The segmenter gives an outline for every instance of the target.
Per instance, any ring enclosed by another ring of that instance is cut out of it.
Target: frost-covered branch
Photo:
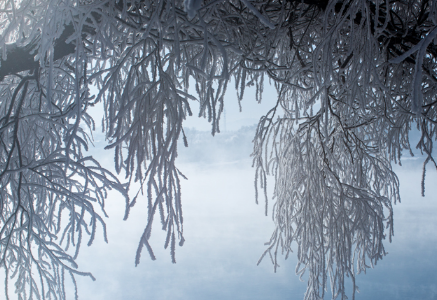
[[[176,165],[178,142],[185,118],[191,113],[192,100],[200,103],[199,116],[208,118],[213,135],[220,132],[220,119],[225,103],[224,95],[232,78],[240,102],[248,85],[256,87],[256,100],[261,102],[264,82],[270,78],[279,94],[274,108],[260,121],[254,147],[254,159],[261,188],[266,188],[268,173],[275,176],[275,202],[273,212],[277,227],[267,250],[276,268],[278,248],[290,253],[293,240],[297,245],[301,266],[309,271],[308,300],[322,296],[330,275],[333,293],[345,297],[345,276],[353,278],[366,268],[366,260],[374,264],[383,256],[384,224],[389,226],[389,238],[392,234],[391,204],[399,200],[397,179],[391,170],[390,161],[400,162],[402,150],[411,150],[409,135],[413,125],[421,131],[421,138],[417,146],[427,157],[424,163],[422,187],[424,193],[426,165],[437,165],[433,156],[433,143],[436,138],[436,47],[435,38],[437,7],[434,1],[422,0],[406,4],[402,1],[333,0],[235,1],[183,1],[137,0],[133,1],[7,0],[0,3],[0,43],[1,55],[0,78],[0,105],[1,263],[9,280],[14,278],[20,296],[49,294],[56,298],[64,299],[64,273],[79,274],[74,263],[82,236],[87,235],[92,243],[99,223],[103,226],[104,200],[109,189],[116,189],[126,197],[126,218],[144,190],[148,204],[148,215],[136,254],[136,265],[145,246],[153,260],[154,254],[149,242],[154,217],[158,215],[174,262],[176,241],[184,242],[180,182],[184,177]],[[94,123],[86,108],[103,102],[103,125],[109,148],[113,151],[116,172],[125,176],[123,183],[86,153]],[[97,86],[99,92],[94,97],[89,94],[90,86]],[[142,187],[134,191],[135,181]]]

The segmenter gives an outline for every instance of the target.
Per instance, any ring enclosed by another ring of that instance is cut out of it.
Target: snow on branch
[[[199,101],[198,116],[208,118],[213,136],[220,132],[220,121],[229,80],[234,80],[240,102],[248,85],[256,88],[256,101],[261,101],[265,78],[272,81],[279,94],[270,111],[260,120],[254,143],[254,161],[257,183],[264,189],[268,214],[267,175],[274,174],[275,180],[273,214],[276,227],[265,254],[270,253],[275,269],[278,265],[278,249],[291,254],[292,241],[298,243],[299,276],[307,269],[309,276],[306,300],[323,297],[329,275],[334,296],[346,297],[345,277],[352,278],[355,293],[357,275],[385,255],[383,242],[387,229],[389,239],[393,234],[392,204],[399,201],[398,181],[389,164],[401,162],[402,150],[411,150],[409,135],[413,125],[419,128],[422,136],[416,147],[426,155],[423,176],[429,163],[437,165],[433,157],[433,143],[437,137],[436,6],[433,1],[425,0],[408,5],[401,1],[288,0],[284,1],[190,1],[136,0],[132,1],[0,0],[0,43],[1,55],[0,78],[0,197],[1,202],[0,263],[10,281],[12,275],[21,298],[47,296],[65,299],[64,276],[91,275],[78,270],[75,261],[84,237],[90,245],[96,237],[98,225],[104,228],[104,202],[109,190],[118,190],[126,198],[125,219],[138,201],[148,201],[147,216],[135,259],[137,265],[145,247],[151,258],[156,258],[150,241],[153,220],[158,218],[167,236],[164,246],[169,249],[171,260],[176,261],[176,242],[184,244],[181,181],[185,177],[176,165],[178,143],[186,117],[192,115],[191,103]],[[86,152],[92,140],[94,121],[86,109],[98,103],[103,103],[103,128],[108,142],[107,149],[113,151],[115,169],[124,179],[108,171]],[[97,95],[90,95],[90,86],[98,87]],[[7,297],[10,284],[7,280],[5,288]]]

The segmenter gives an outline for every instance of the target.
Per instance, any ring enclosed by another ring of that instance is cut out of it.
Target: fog
[[[185,245],[176,249],[176,264],[172,264],[169,249],[163,249],[165,235],[157,222],[150,241],[158,260],[152,261],[147,252],[143,250],[140,266],[134,267],[135,251],[146,222],[146,204],[145,198],[136,205],[127,221],[122,221],[124,210],[124,199],[112,193],[107,201],[109,244],[104,243],[101,237],[90,248],[84,247],[78,259],[80,269],[92,272],[98,281],[93,282],[88,278],[78,278],[79,299],[295,299],[302,299],[306,289],[306,282],[301,282],[294,272],[297,261],[295,253],[280,262],[281,266],[275,274],[268,256],[257,267],[257,261],[265,249],[264,242],[268,241],[273,228],[270,203],[268,216],[264,216],[264,203],[255,204],[254,187],[254,171],[250,157],[255,125],[243,127],[239,130],[223,132],[214,137],[207,131],[200,131],[190,127],[185,130],[189,147],[179,147],[178,167],[189,179],[182,182]],[[361,290],[356,299],[437,299],[436,272],[437,233],[436,172],[430,168],[426,181],[426,197],[420,197],[420,186],[422,157],[403,159],[403,167],[395,166],[400,181],[402,202],[394,206],[395,235],[391,245],[387,240],[385,244],[388,255],[373,269],[357,277],[357,284]],[[113,158],[109,151],[107,155],[108,162]]]
[[[146,224],[147,208],[145,197],[140,198],[127,221],[123,221],[124,211],[124,199],[115,192],[110,194],[106,202],[106,211],[110,217],[105,219],[107,225],[109,244],[104,243],[101,226],[92,247],[87,247],[84,242],[77,261],[81,271],[91,272],[97,279],[94,283],[89,277],[77,277],[79,299],[159,299],[241,299],[262,300],[303,299],[306,288],[305,275],[302,282],[295,274],[296,253],[292,253],[286,261],[281,256],[280,267],[275,274],[268,254],[258,266],[256,265],[274,228],[271,213],[273,201],[269,201],[268,216],[264,216],[265,204],[262,198],[259,204],[255,204],[254,173],[250,156],[257,120],[269,109],[266,103],[243,106],[243,112],[239,113],[237,101],[230,99],[226,119],[223,115],[220,133],[212,137],[205,119],[194,116],[186,120],[184,129],[188,142],[188,147],[184,147],[182,141],[179,146],[177,164],[188,179],[182,181],[182,193],[185,243],[183,247],[176,246],[176,264],[172,264],[169,249],[164,249],[165,234],[156,221],[150,243],[158,260],[152,261],[147,252],[143,251],[140,265],[135,268],[134,259],[139,240]],[[400,180],[401,202],[394,206],[395,235],[392,243],[385,241],[385,247],[389,254],[372,269],[356,277],[360,291],[356,299],[422,299],[437,299],[437,261],[434,256],[437,251],[437,172],[429,166],[426,179],[426,197],[421,197],[420,184],[424,158],[417,151],[414,158],[404,154],[402,161],[403,166],[393,166]],[[111,169],[113,162],[113,152],[103,150],[105,143],[103,135],[97,132],[95,136],[95,146],[90,151],[104,166]],[[67,299],[74,299],[74,289],[71,283],[67,285]],[[269,178],[269,196],[273,188],[273,178]],[[329,290],[325,299],[330,299]]]

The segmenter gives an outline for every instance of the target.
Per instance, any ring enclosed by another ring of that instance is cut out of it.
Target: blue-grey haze
[[[292,254],[287,261],[282,259],[278,273],[274,273],[268,257],[257,267],[256,263],[265,248],[263,243],[268,241],[273,228],[271,215],[264,217],[264,203],[255,204],[253,183],[254,171],[251,167],[250,155],[255,127],[249,126],[236,131],[224,132],[213,138],[209,133],[186,128],[189,148],[179,148],[179,168],[190,179],[182,184],[184,219],[185,246],[176,248],[177,264],[172,264],[168,250],[163,249],[165,237],[157,221],[151,241],[158,260],[152,262],[145,250],[142,255],[140,265],[134,268],[134,259],[136,248],[146,220],[146,205],[144,200],[139,202],[127,221],[123,221],[123,200],[114,194],[107,200],[109,245],[98,239],[91,248],[82,248],[79,263],[82,270],[91,271],[97,278],[96,283],[86,278],[78,280],[80,299],[154,299],[208,299],[217,300],[232,299],[271,300],[302,299],[307,285],[295,275],[296,257]],[[403,159],[403,167],[395,167],[400,179],[402,203],[395,205],[395,235],[392,243],[386,242],[386,250],[390,253],[374,268],[358,276],[357,283],[360,289],[357,299],[406,299],[437,299],[437,233],[437,205],[436,172],[430,168],[428,173],[425,199],[420,196],[421,165],[423,158]],[[110,152],[107,159],[111,160]]]

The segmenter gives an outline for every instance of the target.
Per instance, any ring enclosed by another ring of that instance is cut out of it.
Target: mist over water
[[[109,245],[97,240],[91,249],[82,249],[78,264],[98,278],[96,282],[84,278],[79,279],[79,294],[86,299],[92,295],[93,299],[287,299],[288,295],[298,293],[298,298],[303,298],[306,286],[293,275],[296,262],[294,258],[288,260],[275,275],[267,258],[257,268],[256,264],[265,248],[264,243],[269,240],[273,227],[271,216],[264,217],[264,202],[256,206],[253,181],[254,177],[250,156],[252,138],[256,127],[250,126],[234,132],[228,132],[212,137],[210,132],[185,129],[189,147],[185,148],[181,142],[178,152],[178,165],[180,170],[189,179],[182,182],[183,207],[184,211],[184,236],[186,241],[183,247],[176,247],[176,264],[172,264],[169,249],[164,250],[165,233],[160,230],[160,221],[156,220],[150,243],[158,260],[152,262],[146,251],[142,252],[141,262],[138,267],[134,268],[134,258],[139,239],[145,226],[147,206],[144,198],[134,207],[128,220],[123,222],[123,199],[117,199],[116,194],[107,201]]]
[[[116,193],[111,193],[106,201],[108,244],[103,241],[102,228],[99,227],[96,239],[90,248],[83,244],[77,263],[81,271],[91,272],[96,278],[95,283],[88,277],[77,277],[79,299],[107,300],[130,299],[237,299],[274,300],[303,299],[306,288],[306,276],[300,282],[294,271],[297,261],[295,252],[286,260],[281,256],[280,267],[276,274],[267,255],[258,267],[257,262],[264,250],[274,228],[271,211],[274,201],[270,200],[268,208],[269,216],[264,215],[265,205],[261,197],[259,205],[255,205],[254,180],[254,170],[251,166],[252,140],[257,126],[245,126],[239,130],[223,132],[212,137],[210,132],[187,128],[183,129],[187,138],[188,148],[179,143],[177,164],[180,170],[189,180],[182,180],[182,193],[185,243],[183,247],[176,246],[176,264],[172,264],[169,249],[164,249],[165,234],[157,217],[152,233],[151,242],[157,260],[153,262],[144,250],[139,267],[134,266],[134,259],[139,240],[146,224],[147,210],[146,196],[141,197],[132,211],[128,220],[123,222],[125,200]],[[404,155],[401,166],[393,165],[400,181],[401,202],[394,206],[395,235],[392,243],[385,241],[385,249],[389,254],[372,269],[356,277],[360,293],[355,296],[359,300],[387,299],[414,300],[437,300],[437,261],[434,256],[437,251],[437,176],[436,171],[429,166],[427,171],[425,197],[420,197],[420,183],[424,158],[418,152],[414,158]],[[107,168],[112,165],[113,153],[98,148],[91,151]],[[74,299],[74,287],[70,283],[67,288],[67,299]],[[96,147],[104,144],[101,136],[96,135]],[[273,186],[273,178],[269,183],[269,192],[271,197]],[[329,291],[324,299],[330,299]]]
[[[295,274],[296,253],[292,253],[288,259],[278,262],[281,266],[276,275],[267,255],[258,267],[257,261],[265,249],[264,243],[268,241],[274,228],[271,216],[271,208],[274,202],[270,200],[269,215],[265,217],[263,198],[256,206],[254,190],[254,171],[250,155],[256,126],[248,126],[236,131],[221,132],[214,137],[207,131],[201,131],[191,128],[184,129],[189,146],[178,145],[178,167],[189,180],[183,180],[182,187],[185,243],[183,247],[176,246],[176,264],[172,264],[169,249],[164,250],[165,233],[160,230],[160,221],[156,220],[150,243],[158,260],[152,262],[147,252],[143,251],[140,265],[134,268],[135,251],[146,222],[147,203],[144,196],[136,205],[127,221],[122,221],[125,203],[114,194],[107,201],[109,244],[105,244],[100,237],[91,248],[82,247],[78,262],[82,270],[92,272],[98,281],[94,282],[87,278],[78,278],[79,295],[81,299],[276,299],[302,299],[306,289],[305,276],[302,283]],[[355,299],[437,299],[436,272],[437,233],[436,172],[429,169],[426,188],[426,197],[420,197],[421,164],[424,158],[404,159],[403,167],[394,166],[400,180],[402,202],[394,206],[395,234],[392,244],[385,242],[386,249],[389,253],[378,265],[356,277],[360,292]],[[270,196],[274,185],[271,179],[269,188]],[[325,298],[330,299],[329,291]]]

